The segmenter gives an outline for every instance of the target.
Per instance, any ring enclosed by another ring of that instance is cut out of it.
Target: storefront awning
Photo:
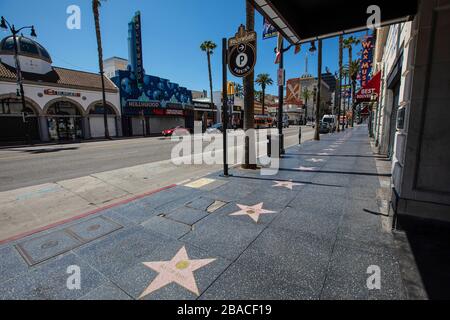
[[[272,23],[291,44],[297,44],[306,42],[320,38],[326,38],[338,35],[360,31],[367,29],[367,21],[373,12],[367,13],[369,6],[376,5],[380,8],[381,16],[381,25],[386,25],[409,20],[417,13],[418,0],[300,0],[251,0],[254,4],[256,9]]]

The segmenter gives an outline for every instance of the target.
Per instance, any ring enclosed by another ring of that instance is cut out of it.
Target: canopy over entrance
[[[254,4],[256,9],[272,23],[291,44],[298,44],[320,38],[332,37],[340,34],[351,33],[367,29],[367,20],[372,15],[372,11],[367,13],[369,7],[375,5],[380,8],[381,25],[386,25],[409,20],[417,13],[418,0],[322,0],[250,0]]]

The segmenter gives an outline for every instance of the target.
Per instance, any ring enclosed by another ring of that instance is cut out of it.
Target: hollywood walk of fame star
[[[142,263],[147,267],[159,273],[157,276],[144,291],[139,298],[140,299],[162,288],[171,283],[176,283],[190,291],[198,296],[199,296],[199,292],[193,272],[207,265],[216,260],[217,259],[203,259],[193,260],[189,259],[186,249],[184,245],[173,258],[169,261],[146,262]]]
[[[275,181],[276,184],[272,186],[275,187],[283,187],[292,190],[294,186],[301,186],[305,184],[295,183],[293,183],[292,180],[290,181]]]
[[[324,162],[324,159],[310,158],[312,159],[310,159],[305,160],[311,162],[315,163]]]
[[[260,203],[253,206],[249,206],[237,204],[237,205],[241,210],[234,213],[230,214],[230,216],[234,216],[247,215],[257,223],[261,214],[274,213],[276,211],[272,211],[263,209],[263,203]]]
[[[298,168],[296,168],[296,170],[309,171],[313,171],[318,169],[315,167],[307,167],[301,166]]]

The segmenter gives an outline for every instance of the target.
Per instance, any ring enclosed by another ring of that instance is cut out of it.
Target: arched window
[[[47,113],[48,115],[63,116],[82,116],[82,115],[79,109],[74,103],[67,101],[58,101],[53,104],[48,108]]]
[[[7,98],[5,99],[0,99],[0,115],[21,115],[23,110],[27,116],[28,115],[35,115],[35,112],[31,106],[27,103],[24,111],[23,108],[23,107],[21,99],[17,98]]]
[[[89,112],[90,115],[103,115],[104,113],[104,111],[103,104],[98,104],[91,108],[91,110]],[[114,109],[111,106],[107,105],[106,106],[107,114],[110,115],[115,115],[116,113]]]

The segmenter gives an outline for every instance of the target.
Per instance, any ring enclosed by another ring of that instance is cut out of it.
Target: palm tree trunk
[[[351,85],[351,95],[350,94],[349,101],[349,107],[351,106],[352,110],[352,114],[351,127],[353,127],[353,98],[354,92],[353,85]],[[348,50],[349,52],[349,69],[352,63],[352,45],[350,45]],[[351,82],[350,73],[349,76],[349,84],[353,84]],[[352,102],[350,105],[350,98],[351,96],[352,101]]]
[[[210,56],[210,52],[208,48],[207,55],[208,65],[209,77],[210,91],[211,107],[213,110],[214,106],[213,89],[212,78],[211,61]]]
[[[319,126],[320,116],[321,94],[322,69],[322,41],[320,38],[318,41],[318,86],[317,90],[316,107],[316,115],[315,124],[316,122],[314,140],[319,141],[320,139]]]
[[[343,57],[343,37],[341,34],[339,37],[339,90],[338,109],[338,124],[337,129],[339,133],[340,131],[340,126],[341,112],[342,92],[342,77]],[[342,130],[344,130],[344,125],[342,125]]]
[[[265,115],[265,85],[263,85],[262,88],[262,115]]]
[[[104,76],[103,63],[103,59],[102,44],[100,27],[99,14],[99,0],[93,0],[92,3],[94,17],[96,34],[97,42],[98,53],[99,65],[99,69],[101,78],[102,92],[102,100],[104,112],[103,114],[104,116],[105,139],[110,139],[109,131],[108,126],[108,116],[106,100],[105,87]]]
[[[247,131],[250,129],[254,129],[254,72],[253,72],[247,76],[243,79],[244,95],[244,130]],[[245,0],[246,4],[246,27],[247,31],[254,31],[254,8],[251,2],[247,0]],[[256,169],[256,163],[251,165],[250,145],[248,144],[255,140],[253,139],[248,139],[250,142],[245,144],[245,156],[244,163],[242,167],[246,169]]]

